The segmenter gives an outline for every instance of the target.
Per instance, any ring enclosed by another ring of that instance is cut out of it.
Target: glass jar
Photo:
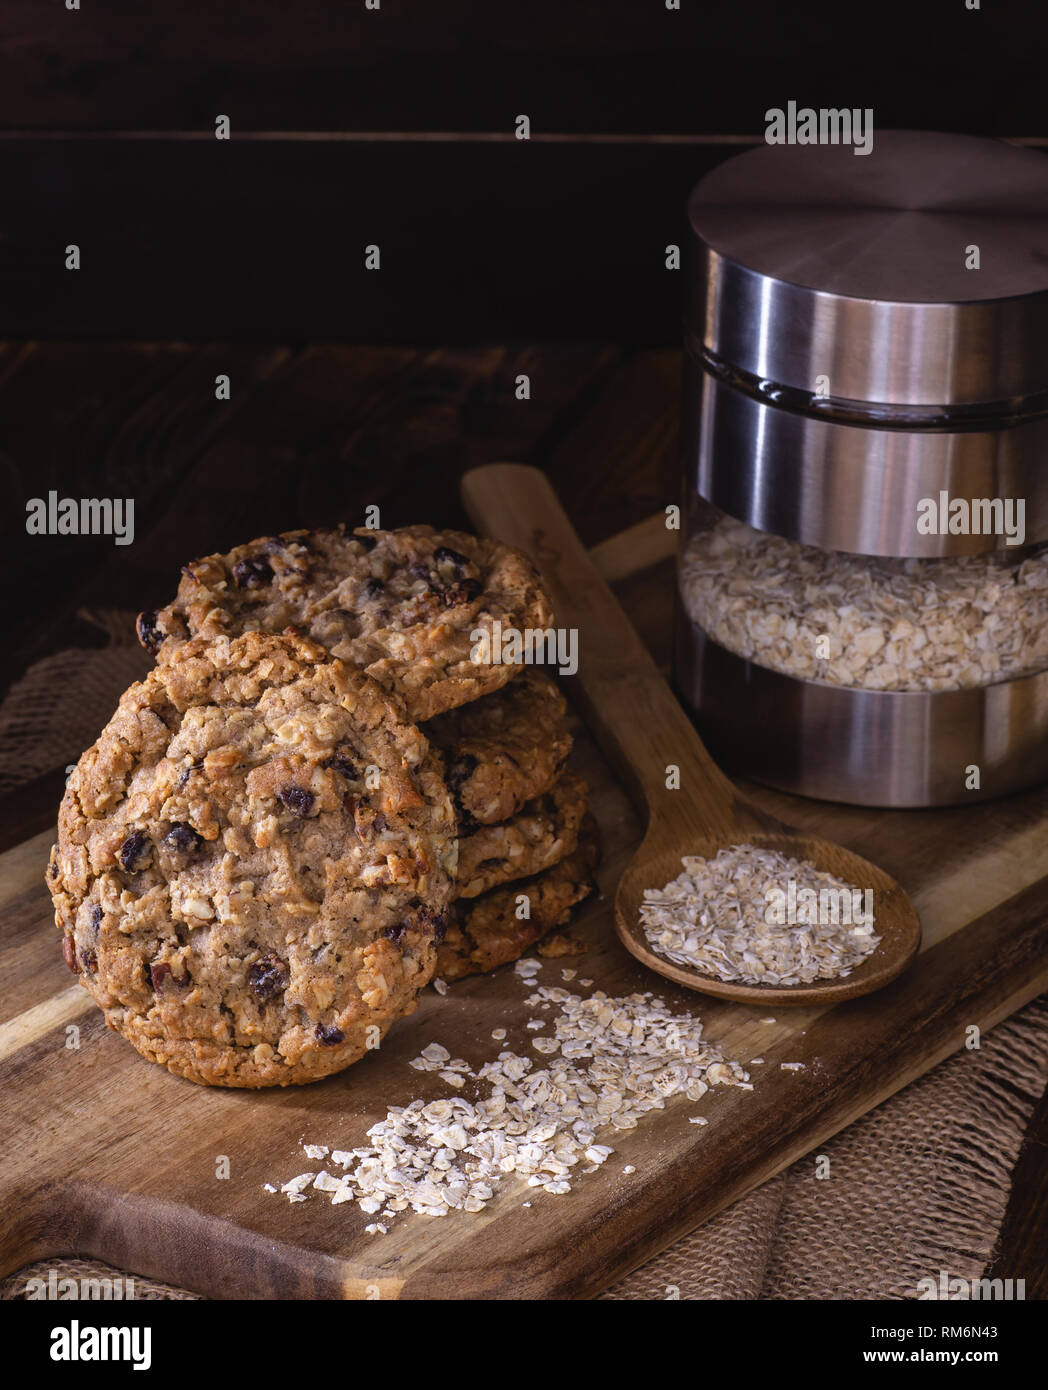
[[[675,679],[714,755],[735,771],[801,794],[876,806],[938,805],[1003,794],[1048,776],[1048,558],[1038,549],[1048,536],[1048,360],[1037,345],[1048,340],[1048,160],[1033,152],[970,137],[884,131],[863,159],[844,146],[763,147],[725,162],[699,183],[690,201],[682,428],[684,511],[675,640]]]

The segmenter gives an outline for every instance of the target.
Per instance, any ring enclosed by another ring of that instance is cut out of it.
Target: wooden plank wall
[[[0,28],[0,336],[112,336],[435,343],[555,336],[666,344],[676,337],[678,278],[663,269],[663,246],[679,240],[685,193],[706,168],[762,134],[765,109],[794,98],[803,104],[872,107],[876,126],[921,126],[1033,139],[1046,136],[1041,95],[1048,8],[999,0],[970,12],[962,0],[888,0],[858,8],[824,0],[748,0],[732,6],[689,0],[668,11],[665,0],[531,0],[526,4],[468,0],[434,6],[418,0],[383,0],[375,11],[362,0],[261,0],[249,7],[217,7],[208,0],[144,7],[132,0],[80,0],[80,11],[30,0],[6,0]],[[382,273],[364,271],[363,247],[382,247]],[[513,121],[522,112],[532,119],[532,141],[514,140]],[[83,270],[64,270],[63,247],[81,245]],[[218,114],[230,116],[233,139],[212,138]]]

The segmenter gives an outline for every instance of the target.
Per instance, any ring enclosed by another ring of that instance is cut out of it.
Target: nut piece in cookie
[[[306,640],[253,632],[237,638],[197,639],[162,652],[156,669],[124,694],[112,719],[69,777],[47,879],[66,961],[104,1012],[107,1023],[146,1056],[194,1082],[242,1087],[299,1084],[343,1069],[373,1047],[395,1019],[412,1010],[433,969],[455,867],[455,816],[442,776],[440,757],[382,687]]]
[[[552,678],[531,666],[499,691],[432,719],[423,731],[446,755],[448,784],[458,808],[460,831],[467,833],[478,825],[489,825],[507,821],[533,799],[551,790],[573,745],[567,725],[566,702]]]
[[[251,630],[281,633],[292,627],[403,698],[411,720],[421,721],[501,688],[523,668],[495,660],[473,660],[483,646],[472,634],[484,632],[551,628],[554,619],[548,595],[530,559],[506,545],[462,533],[415,526],[392,531],[338,529],[294,532],[252,541],[225,554],[212,555],[185,565],[175,600],[162,610],[139,615],[139,640],[154,654],[192,636],[235,636]]]
[[[577,850],[550,869],[527,880],[500,887],[474,899],[457,901],[449,910],[446,937],[438,948],[436,974],[449,983],[473,974],[489,971],[520,958],[531,945],[569,920],[572,908],[595,890],[593,872],[600,858],[599,834],[594,817],[587,815],[581,828]],[[520,897],[527,897],[529,917],[518,917]]]
[[[588,807],[588,788],[583,778],[569,771],[562,774],[549,793],[526,804],[518,814],[504,824],[480,826],[471,834],[460,839],[454,897],[473,898],[500,884],[542,872],[573,852],[577,846],[580,826]]]

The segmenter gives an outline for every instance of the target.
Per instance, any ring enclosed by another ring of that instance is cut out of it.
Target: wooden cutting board
[[[652,989],[676,1010],[701,1016],[708,1036],[744,1064],[761,1055],[752,1093],[716,1087],[698,1104],[675,1098],[631,1132],[614,1134],[615,1156],[562,1197],[507,1181],[484,1213],[400,1217],[387,1237],[364,1235],[368,1218],[348,1204],[333,1208],[323,1196],[295,1205],[261,1190],[310,1167],[299,1140],[353,1147],[390,1105],[448,1094],[445,1084],[406,1065],[424,1045],[437,1040],[476,1068],[504,1046],[528,1051],[526,988],[512,968],[453,986],[444,999],[429,989],[415,1015],[394,1029],[380,1050],[343,1074],[311,1087],[273,1093],[199,1089],[146,1062],[113,1033],[63,965],[43,877],[51,834],[38,835],[0,856],[0,1083],[4,1095],[0,1187],[0,1274],[54,1254],[80,1254],[219,1298],[527,1298],[592,1296],[931,1067],[1048,987],[1048,788],[969,809],[928,812],[871,811],[806,802],[750,786],[746,790],[763,807],[807,831],[838,839],[884,867],[911,893],[922,916],[925,946],[913,969],[883,992],[822,1011],[753,1009],[696,995],[648,973],[617,943],[609,911],[616,878],[641,835],[632,807],[581,727],[574,762],[589,779],[605,843],[601,897],[584,908],[575,931],[589,946],[586,956],[544,962],[540,981],[559,985],[565,963],[612,995]],[[655,561],[664,549],[655,529],[643,527],[598,549],[604,573],[626,582],[623,601],[640,630],[663,646],[673,583],[665,565],[629,579],[631,554]],[[494,1026],[508,1029],[505,1044],[490,1040]],[[709,1118],[706,1128],[687,1123],[696,1112]],[[803,1062],[804,1070],[781,1070],[781,1062]]]

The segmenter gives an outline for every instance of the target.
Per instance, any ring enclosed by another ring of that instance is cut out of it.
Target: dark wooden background
[[[6,0],[0,10],[0,340],[0,465],[9,679],[66,631],[57,609],[104,585],[93,570],[129,575],[141,564],[162,599],[180,559],[260,529],[321,521],[359,495],[392,501],[396,519],[453,520],[455,483],[473,431],[510,409],[485,448],[547,464],[551,442],[531,429],[543,410],[584,411],[589,387],[556,366],[562,346],[597,361],[679,342],[680,276],[664,267],[665,245],[680,241],[686,192],[708,167],[760,139],[767,107],[788,102],[873,107],[875,126],[929,126],[1048,143],[1043,98],[1048,6],[1000,0],[970,12],[962,0],[886,0],[863,8],[826,0],[682,1],[678,12],[659,0],[531,0],[527,2],[384,0],[376,12],[359,0],[258,0],[248,8],[197,0],[147,7],[134,0],[82,0],[79,12],[56,0]],[[130,558],[102,538],[26,537],[25,500],[54,488],[60,495],[137,497],[139,542]],[[201,464],[205,442],[251,400],[281,415],[279,462],[264,431],[239,463]],[[338,343],[409,348],[411,365],[370,399],[356,384],[370,358],[307,354],[307,344]],[[513,366],[531,350],[543,362],[526,409],[513,408]],[[343,436],[318,423],[315,396],[344,389]],[[594,456],[578,492],[603,519],[603,461]],[[627,522],[657,498],[648,482],[608,512]],[[158,516],[180,508],[180,533],[169,554],[154,541]],[[235,400],[216,404],[212,379],[229,371]],[[513,119],[525,111],[533,121],[530,143],[513,139]],[[364,245],[381,246],[382,270],[364,270]],[[213,139],[216,115],[230,116],[233,139]],[[64,269],[65,245],[81,247],[82,270]],[[253,505],[230,510],[227,494],[238,489]],[[473,353],[495,353],[478,377]]]
[[[4,0],[0,22],[0,336],[99,336],[438,343],[561,337],[656,343],[676,341],[678,286],[662,267],[665,244],[679,241],[686,191],[711,164],[762,136],[766,108],[787,103],[873,108],[875,126],[945,129],[1036,140],[1046,136],[1042,75],[1048,47],[1048,7],[1028,0],[990,0],[973,12],[960,0],[882,0],[862,6],[831,0],[685,0],[672,12],[662,0],[384,1],[376,12],[357,0],[264,0],[229,7],[202,0],[147,6],[136,0],[83,0],[77,13],[56,0]],[[83,270],[64,271],[62,249],[73,241],[82,248]],[[363,247],[382,247],[382,272],[364,271]],[[531,117],[531,142],[512,137],[519,113]],[[213,139],[219,113],[233,122],[230,142]]]
[[[676,457],[679,364],[676,351],[577,343],[438,349],[391,346],[92,342],[0,345],[0,459],[5,464],[3,505],[12,533],[0,556],[8,603],[6,681],[50,651],[101,639],[77,614],[84,608],[146,608],[172,597],[182,562],[261,534],[344,519],[360,525],[365,504],[378,503],[383,524],[466,524],[456,485],[462,470],[499,459],[530,461],[549,469],[587,540],[594,542],[647,516],[662,504]],[[25,534],[25,501],[54,489],[62,496],[134,497],[135,544],[120,548],[107,536],[38,536]],[[215,400],[215,374],[231,376],[232,399]],[[514,384],[521,373],[531,380],[531,399],[518,400]]]
[[[986,0],[974,13],[960,0],[886,0],[865,7],[820,0],[737,0],[731,4],[681,0],[679,11],[668,11],[663,0],[445,0],[382,0],[379,11],[368,11],[363,0],[256,0],[248,7],[193,0],[150,6],[135,0],[83,0],[79,13],[35,0],[4,0],[0,57],[0,126],[11,129],[153,131],[207,130],[221,111],[245,130],[412,131],[506,131],[517,111],[529,111],[539,130],[564,132],[729,133],[758,130],[758,111],[792,97],[811,105],[873,105],[883,126],[905,123],[1018,135],[1035,134],[1043,122],[1038,83],[1046,28],[1044,8],[1024,0]]]

